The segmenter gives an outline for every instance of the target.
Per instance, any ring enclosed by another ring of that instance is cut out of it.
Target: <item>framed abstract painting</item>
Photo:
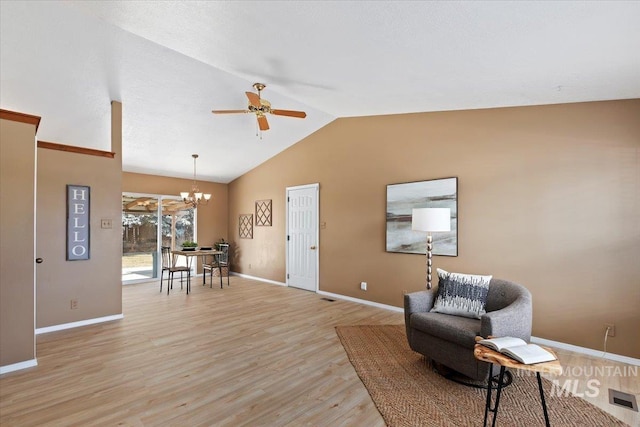
[[[449,208],[451,212],[451,232],[433,233],[433,255],[457,256],[457,177],[387,185],[386,204],[386,252],[426,254],[426,240],[423,232],[412,231],[411,225],[413,208]]]

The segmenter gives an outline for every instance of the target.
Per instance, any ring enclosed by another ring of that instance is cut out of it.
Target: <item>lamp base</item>
[[[427,233],[426,258],[426,281],[427,281],[426,285],[427,289],[432,289],[432,250],[433,246],[432,241],[432,237],[431,233]]]

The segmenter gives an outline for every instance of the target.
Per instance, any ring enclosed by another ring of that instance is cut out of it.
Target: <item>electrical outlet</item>
[[[367,282],[361,282],[360,285],[360,289],[364,291],[368,290],[367,289]]]
[[[78,300],[76,299],[71,299],[70,302],[70,309],[78,309]]]
[[[604,324],[604,328],[606,331],[608,327],[609,329],[607,335],[610,337],[615,337],[615,325],[611,323],[611,324],[606,323]]]
[[[101,228],[104,229],[111,229],[112,227],[112,220],[110,219],[101,219]]]

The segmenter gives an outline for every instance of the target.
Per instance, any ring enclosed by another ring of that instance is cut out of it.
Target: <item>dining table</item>
[[[204,262],[207,256],[211,256],[215,258],[223,254],[223,252],[219,250],[198,248],[192,249],[187,249],[183,248],[182,250],[173,250],[171,251],[173,258],[172,265],[176,265],[178,255],[179,256],[185,256],[186,258],[187,267],[191,269],[192,264],[194,257],[202,257]],[[190,275],[188,275],[187,282],[187,295],[190,291],[190,283],[191,285]]]

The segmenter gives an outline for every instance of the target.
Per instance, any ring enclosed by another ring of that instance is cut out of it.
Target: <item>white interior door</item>
[[[287,202],[287,247],[287,285],[315,292],[318,288],[318,269],[319,261],[318,238],[318,209],[319,187],[318,183],[307,185],[287,188],[286,192]]]

